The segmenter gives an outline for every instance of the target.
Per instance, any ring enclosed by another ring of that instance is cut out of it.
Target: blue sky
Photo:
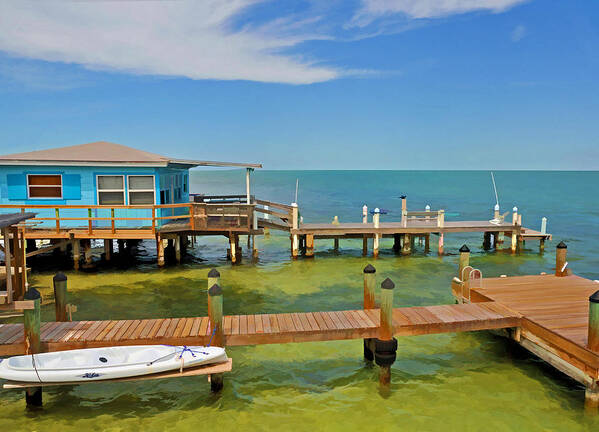
[[[270,169],[599,169],[599,2],[575,0],[482,0],[228,1],[129,1],[38,2],[5,0],[0,3],[0,154],[105,140],[177,157],[262,163]]]

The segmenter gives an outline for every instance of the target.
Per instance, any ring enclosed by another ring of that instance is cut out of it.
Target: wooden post
[[[369,264],[363,269],[364,279],[364,309],[375,309],[375,298],[376,276],[376,271],[375,267]]]
[[[412,250],[412,235],[407,233],[405,233],[403,239],[403,243],[401,253],[403,255],[407,255],[411,254]]]
[[[92,209],[90,208],[88,208],[88,234],[91,235],[93,231],[92,220]]]
[[[367,235],[364,235],[363,237],[362,254],[364,256],[366,256],[368,252],[368,239]]]
[[[55,208],[55,216],[56,220],[55,224],[56,228],[56,233],[59,233],[60,231],[60,212],[59,208]]]
[[[232,263],[235,264],[237,261],[238,247],[237,238],[236,234],[232,233],[229,234],[230,250],[230,258]]]
[[[460,253],[459,258],[458,275],[457,277],[463,282],[464,282],[463,269],[471,264],[469,264],[470,256],[470,251],[466,244],[464,244],[459,250]]]
[[[567,245],[562,241],[556,246],[556,261],[555,276],[559,277],[568,276],[567,265]]]
[[[84,245],[84,254],[85,264],[87,265],[91,265],[92,261],[91,241],[92,240],[86,239]]]
[[[115,209],[113,208],[111,208],[111,232],[114,234],[116,230],[115,223]],[[153,227],[154,225],[154,213],[153,211]]]
[[[362,222],[363,224],[367,224],[368,222],[368,209],[367,205],[364,205],[362,209]]]
[[[491,232],[484,232],[483,241],[483,249],[486,250],[490,250],[491,248]]]
[[[513,207],[513,213],[512,224],[513,226],[511,240],[511,249],[512,253],[516,253],[518,244],[518,240],[517,239],[518,235],[516,227],[517,227],[518,221],[518,209],[517,207]]]
[[[401,247],[401,234],[394,234],[394,238],[393,249],[395,253],[398,253],[400,251]]]
[[[110,261],[113,251],[113,240],[111,239],[105,239],[104,242],[104,255],[105,261]]]
[[[407,222],[407,215],[406,217],[407,209],[407,202],[406,195],[402,195],[400,196],[401,200],[401,207],[402,211],[401,216],[401,222],[404,227],[406,226]]]
[[[444,254],[444,233],[442,232],[439,233],[438,248],[438,255],[440,255],[440,256]]]
[[[377,258],[379,254],[379,239],[380,239],[379,235],[376,231],[374,234],[373,243],[373,258]],[[373,220],[373,228],[378,229],[380,225],[380,211],[379,207],[374,209]]]
[[[253,169],[248,167],[247,169],[246,167],[246,204],[250,205],[250,198],[251,200],[250,191],[250,176],[251,172]]]
[[[72,242],[72,248],[73,258],[74,268],[75,270],[79,270],[80,264],[80,240],[78,239],[73,239]]]
[[[175,250],[175,255],[177,263],[181,263],[181,236],[177,235],[175,238],[175,242],[174,246]]]
[[[495,204],[494,209],[494,218],[495,220],[499,220],[500,218],[500,208],[499,204]]]
[[[306,237],[306,249],[305,256],[308,257],[313,257],[314,255],[314,235],[312,234],[307,234]]]
[[[376,308],[375,301],[376,275],[376,268],[369,263],[363,270],[364,280],[364,295],[363,304],[365,310],[374,309]],[[374,342],[372,338],[366,338],[364,341],[364,359],[371,362],[374,358]]]
[[[157,263],[158,267],[163,267],[165,264],[165,258],[164,243],[159,233],[157,233],[156,236],[157,261]],[[122,244],[123,246],[122,240],[118,242],[119,249],[119,253],[122,253]]]
[[[430,249],[430,234],[426,234],[425,237],[425,253],[429,253]]]
[[[368,208],[365,204],[362,209],[362,223],[367,225],[368,221]],[[363,239],[362,255],[365,256],[367,255],[368,247],[368,237],[364,234]]]
[[[10,231],[6,227],[2,229],[2,233],[4,238],[6,276],[7,303],[9,304],[13,302],[13,276],[12,255],[11,248]]]
[[[382,387],[388,387],[391,379],[391,373],[390,369],[396,357],[397,342],[393,337],[393,297],[395,285],[388,277],[382,282],[381,287],[380,324],[378,338],[375,342],[375,360],[380,369],[379,381]]]
[[[588,348],[593,351],[599,352],[599,291],[597,291],[589,297],[589,309],[588,332]]]
[[[25,354],[30,355],[39,353],[41,349],[40,329],[41,323],[40,311],[41,307],[41,295],[35,288],[30,287],[24,295],[24,300],[32,300],[34,304],[34,309],[28,309],[23,311],[24,319],[24,334]],[[42,387],[26,388],[26,405],[29,407],[42,407]]]
[[[333,247],[334,251],[337,252],[339,251],[339,238],[334,238],[334,242]]]
[[[299,211],[297,203],[291,203],[292,211],[291,209],[292,217],[292,229],[296,231],[299,227]],[[299,239],[298,234],[292,234],[292,258],[297,258],[299,253]]]
[[[208,290],[208,314],[210,326],[210,333],[212,336],[212,345],[221,347],[225,347],[225,341],[223,327],[223,293],[221,287],[217,284],[213,284]],[[214,374],[210,375],[211,389],[213,392],[217,392],[221,390],[223,386],[223,373],[219,374]],[[212,279],[217,276],[211,271],[209,274],[209,281],[210,279],[210,273],[212,273]]]
[[[427,204],[425,207],[425,212],[430,213],[430,209],[431,209],[430,205]],[[427,221],[431,220],[430,219],[430,216],[427,215],[425,219]]]
[[[57,322],[64,322],[68,321],[67,310],[67,278],[65,274],[59,271],[53,278],[53,282],[55,302],[55,318]]]

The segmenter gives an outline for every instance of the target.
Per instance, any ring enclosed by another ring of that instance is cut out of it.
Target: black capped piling
[[[41,340],[40,335],[41,319],[40,315],[41,305],[41,295],[35,288],[30,287],[24,295],[24,300],[28,300],[33,302],[33,309],[25,309],[23,317],[24,319],[24,333],[25,355],[38,354],[41,350]],[[26,405],[29,407],[42,407],[42,387],[31,387],[26,389]]]
[[[64,322],[68,321],[67,312],[67,276],[62,272],[58,272],[53,278],[53,282],[55,302],[55,318],[57,322]]]
[[[568,272],[567,271],[567,245],[562,241],[556,246],[556,261],[555,276],[560,277],[567,276]]]
[[[395,284],[388,278],[382,282],[381,287],[380,324],[378,337],[375,341],[375,354],[374,356],[376,364],[380,366],[379,381],[382,387],[388,387],[391,379],[391,373],[390,369],[395,359],[397,347],[397,342],[393,337],[393,299]]]

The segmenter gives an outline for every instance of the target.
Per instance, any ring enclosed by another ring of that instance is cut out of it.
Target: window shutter
[[[81,200],[81,176],[78,174],[65,174],[62,176],[63,186],[63,199],[72,200]]]
[[[27,196],[26,174],[7,174],[8,196],[8,200],[27,200],[28,194]]]

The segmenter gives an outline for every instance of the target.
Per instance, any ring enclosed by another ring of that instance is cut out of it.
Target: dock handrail
[[[404,227],[407,227],[407,224],[410,219],[413,220],[415,219],[436,221],[439,228],[443,227],[444,225],[445,210],[441,210],[435,211],[412,211],[402,210],[402,223]]]

